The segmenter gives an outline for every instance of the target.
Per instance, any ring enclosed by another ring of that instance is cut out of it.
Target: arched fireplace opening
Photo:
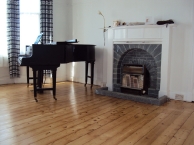
[[[161,51],[162,45],[160,44],[114,44],[114,48],[113,75],[113,91],[119,92],[130,93],[130,91],[124,91],[123,91],[122,87],[123,79],[123,67],[127,65],[130,66],[143,66],[148,73],[148,75],[144,76],[145,78],[143,79],[149,79],[149,81],[146,81],[146,85],[149,88],[145,90],[144,89],[145,93],[141,93],[139,94],[147,96],[149,97],[158,98],[158,93],[160,89],[160,85],[161,55]],[[138,77],[136,77],[137,79],[138,81]],[[135,92],[133,91],[131,91],[131,92]]]

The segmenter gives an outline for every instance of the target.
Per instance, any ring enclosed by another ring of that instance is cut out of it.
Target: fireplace
[[[168,25],[168,27],[155,25],[141,25],[139,26],[128,26],[116,27],[108,29],[107,42],[105,48],[105,55],[103,64],[106,65],[102,68],[104,68],[103,78],[106,78],[106,86],[96,90],[97,95],[98,94],[120,98],[133,100],[135,101],[153,104],[160,105],[167,101],[167,97],[169,94],[170,66],[169,62],[170,58],[170,52],[171,46],[170,39],[171,29],[174,25]],[[147,89],[147,93],[138,95],[123,92],[122,87],[122,68],[125,64],[130,65],[145,66],[148,72],[149,76],[149,84]]]
[[[144,95],[148,94],[148,88],[150,85],[150,80],[149,73],[145,66],[146,65],[132,64],[123,64],[121,67],[121,81],[120,92],[123,93],[131,94]]]
[[[151,97],[158,98],[158,94],[160,87],[160,81],[161,59],[161,55],[162,45],[160,44],[114,44],[114,49],[113,47],[114,52],[113,57],[113,91],[120,92],[122,92],[120,88],[122,84],[122,68],[125,64],[139,66],[139,65],[143,65],[147,71],[147,75],[143,77],[147,80],[148,78],[149,80],[145,82],[149,82],[148,87],[149,85],[148,89],[144,90],[149,97]]]

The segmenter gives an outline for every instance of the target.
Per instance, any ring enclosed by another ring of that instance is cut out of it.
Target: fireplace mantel
[[[109,27],[108,32],[107,43],[105,47],[106,55],[104,61],[105,66],[102,68],[106,68],[104,72],[103,78],[106,78],[106,84],[108,88],[109,92],[113,90],[113,45],[116,44],[124,44],[128,43],[137,44],[162,44],[162,48],[161,67],[161,78],[159,96],[160,97],[165,96],[163,95],[169,96],[170,71],[169,67],[170,67],[169,61],[171,58],[170,59],[171,41],[171,31],[174,26],[175,25],[168,25],[166,28],[166,25],[140,25],[136,26],[122,26],[110,28]]]
[[[166,35],[164,30],[166,29],[167,31],[171,28],[174,27],[174,24],[171,24],[166,27],[166,25],[145,25],[129,26],[125,26],[115,27],[109,28],[109,32],[107,33],[110,33],[112,29],[112,34],[108,34],[112,36],[112,41],[127,41],[131,42],[135,41],[144,42],[151,42],[149,41],[158,42],[162,42],[164,35]]]

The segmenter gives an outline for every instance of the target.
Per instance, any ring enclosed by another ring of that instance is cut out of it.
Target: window
[[[28,45],[32,45],[35,41],[37,37],[40,32],[40,0],[20,0],[20,53],[23,54],[25,53],[25,46]]]
[[[1,42],[0,55],[0,67],[7,67],[8,65],[7,47],[7,27],[6,12],[7,14],[6,9],[7,7],[6,6],[7,4],[5,0],[3,0],[2,2],[1,0],[0,11],[0,17],[1,23],[0,30],[1,34],[0,38]]]
[[[40,0],[20,0],[20,15],[21,13],[20,20],[20,53],[23,54],[25,53],[25,46],[28,45],[32,45],[36,39],[36,38],[40,32]],[[1,34],[0,38],[1,42],[1,46],[0,51],[1,51],[0,56],[0,67],[8,67],[8,63],[7,44],[7,15],[6,17],[7,11],[7,2],[8,1],[4,0],[2,2],[1,0],[0,11],[1,26],[0,29]]]

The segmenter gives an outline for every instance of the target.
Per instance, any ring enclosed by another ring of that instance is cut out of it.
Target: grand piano
[[[87,78],[91,78],[91,88],[93,85],[94,70],[95,54],[95,45],[86,44],[82,44],[76,43],[78,39],[62,42],[58,42],[55,44],[33,44],[32,47],[32,54],[30,55],[21,55],[19,56],[19,60],[20,66],[24,66],[31,67],[33,72],[33,80],[34,94],[34,98],[38,103],[37,96],[37,92],[39,91],[48,90],[52,90],[53,92],[53,97],[56,101],[57,100],[55,96],[56,94],[56,71],[58,67],[59,67],[61,63],[65,63],[76,62],[85,61],[85,87],[87,83]],[[43,70],[51,70],[52,72],[53,85],[52,88],[42,88],[42,83],[41,79]],[[91,64],[91,76],[88,76],[88,65]],[[35,80],[38,78],[38,81]],[[37,77],[37,73],[38,71],[38,75]]]

